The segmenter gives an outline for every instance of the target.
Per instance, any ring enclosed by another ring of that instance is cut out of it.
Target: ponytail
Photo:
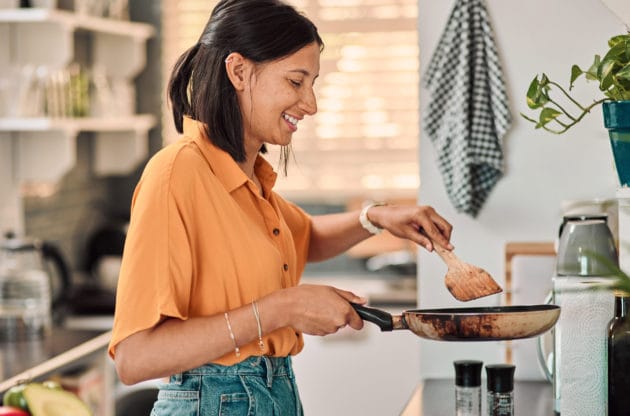
[[[219,0],[196,45],[180,56],[173,69],[168,85],[168,97],[171,104],[175,127],[179,133],[183,134],[183,118],[187,116],[203,124],[207,138],[212,144],[228,153],[237,162],[246,161],[245,143],[243,119],[237,93],[226,72],[225,59],[232,52],[237,52],[256,64],[271,62],[290,55],[312,42],[317,42],[322,47],[323,43],[313,23],[281,0]],[[286,171],[286,161],[289,155],[283,151],[282,163]],[[266,145],[260,148],[261,153],[266,153]]]
[[[168,96],[171,103],[174,122],[176,128],[179,133],[183,133],[183,116],[192,116],[192,111],[189,94],[190,82],[193,71],[193,61],[200,47],[199,42],[180,56],[174,66],[168,86]]]

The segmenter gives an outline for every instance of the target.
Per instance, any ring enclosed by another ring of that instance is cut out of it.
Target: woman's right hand
[[[347,325],[356,330],[363,328],[363,321],[349,303],[366,304],[366,299],[348,291],[329,286],[321,285],[303,284],[283,291],[291,305],[289,314],[287,314],[288,325],[294,329],[310,335],[326,335],[334,333]]]

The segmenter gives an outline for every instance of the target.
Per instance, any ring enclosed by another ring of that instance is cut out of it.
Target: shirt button
[[[284,271],[288,271],[289,267],[288,264],[285,263],[283,266]]]
[[[276,236],[278,236],[280,234],[280,230],[278,228],[274,228],[273,230],[273,234]]]

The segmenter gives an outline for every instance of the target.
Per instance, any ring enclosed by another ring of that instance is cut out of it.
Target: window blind
[[[292,142],[293,154],[290,159],[287,177],[279,176],[276,190],[288,198],[301,201],[329,199],[344,200],[355,197],[380,199],[386,197],[414,198],[419,184],[419,176],[417,148],[419,139],[419,59],[417,35],[417,0],[292,0],[293,4],[315,22],[325,43],[325,48],[321,58],[320,76],[316,84],[319,112],[301,122]],[[197,41],[215,2],[194,0],[163,0],[163,48],[165,74],[169,74],[178,55]],[[169,110],[165,107],[165,137],[172,139],[175,135]],[[267,157],[273,166],[278,166],[279,149],[271,145]]]

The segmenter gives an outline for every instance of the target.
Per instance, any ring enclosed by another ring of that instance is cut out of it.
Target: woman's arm
[[[452,226],[430,206],[398,205],[372,206],[367,213],[368,220],[378,227],[386,229],[397,237],[408,239],[424,247],[429,251],[433,250],[432,239],[445,248],[452,249],[450,241]],[[312,232],[309,251],[309,261],[321,261],[341,254],[356,244],[372,235],[362,227],[359,221],[360,210],[344,213],[312,216]]]
[[[230,352],[234,352],[234,346],[223,313],[211,316],[191,318],[186,320],[168,318],[152,328],[138,332],[124,339],[116,346],[114,358],[117,372],[121,381],[126,384],[134,384],[144,380],[166,377],[211,362]],[[263,335],[287,326],[304,333],[314,335],[324,335],[332,333],[347,325],[355,329],[362,329],[363,322],[348,302],[365,303],[365,299],[346,291],[327,286],[313,285],[302,285],[296,287],[280,290],[262,298],[257,301]],[[258,339],[258,326],[250,304],[229,311],[229,318],[232,330],[239,347]]]

